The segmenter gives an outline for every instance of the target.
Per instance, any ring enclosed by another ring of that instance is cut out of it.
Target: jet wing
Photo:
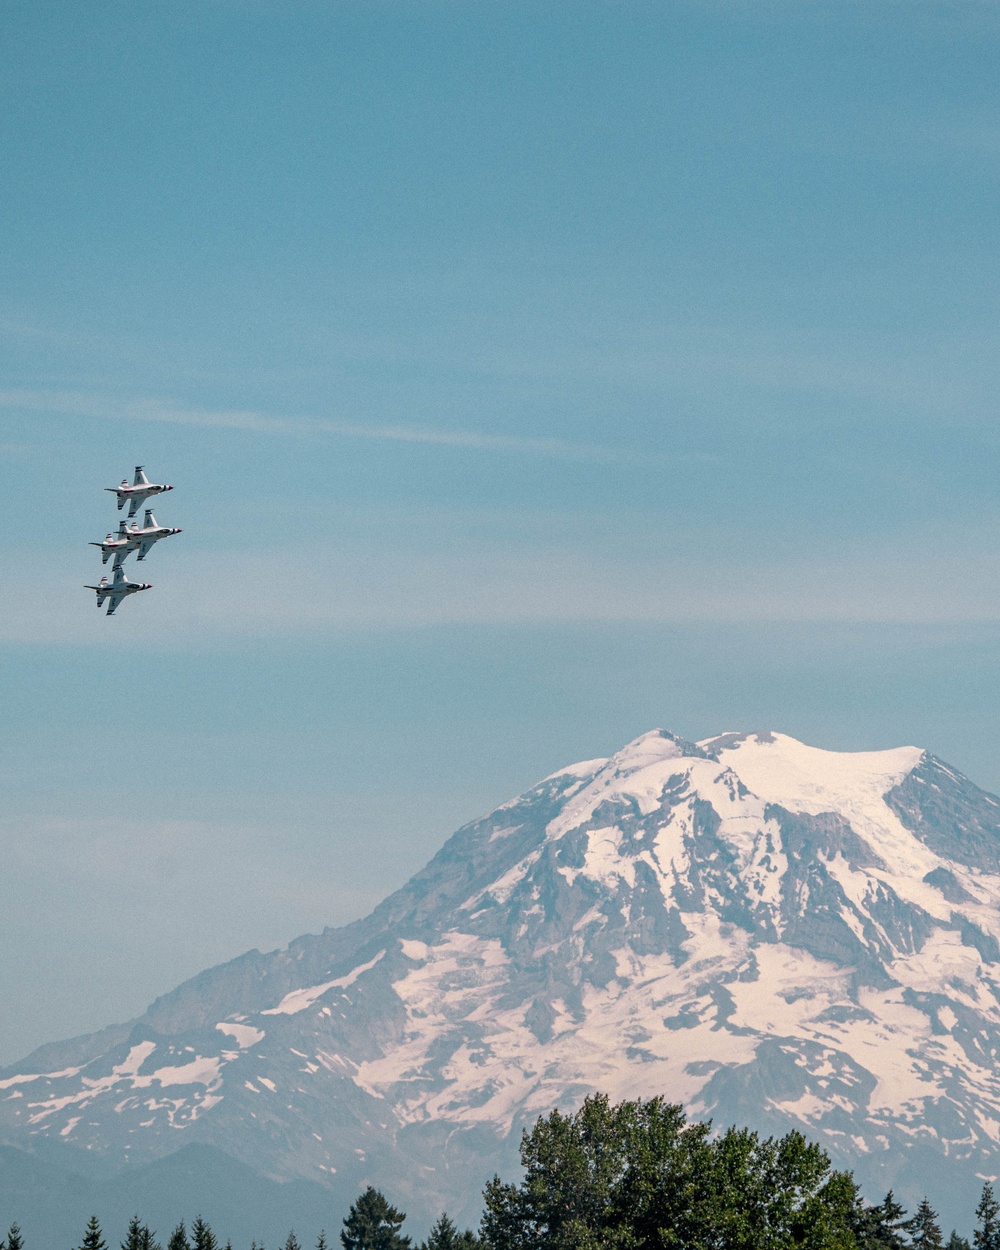
[[[130,518],[134,517],[140,505],[146,496],[137,494],[129,497],[129,508],[128,517]]]
[[[156,540],[154,539],[146,539],[141,542],[139,546],[137,559],[141,561],[152,548]]]
[[[112,594],[110,597],[107,613],[108,616],[114,614],[115,610],[126,596],[120,593],[118,594]]]

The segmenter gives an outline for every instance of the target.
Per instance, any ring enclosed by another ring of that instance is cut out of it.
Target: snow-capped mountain
[[[696,744],[653,730],[611,757],[570,766],[455,834],[425,869],[362,921],[212,969],[155,1002],[141,1020],[46,1048],[0,1075],[0,1139],[22,1148],[99,1155],[110,1165],[147,1163],[193,1141],[215,1146],[273,1178],[323,1180],[349,1201],[369,1179],[417,1214],[476,1215],[482,1183],[496,1169],[512,1173],[520,1129],[556,1105],[570,1108],[595,1089],[619,1098],[660,1093],[719,1124],[748,1123],[769,1132],[799,1127],[857,1173],[874,1199],[892,1184],[912,1200],[926,1190],[944,1210],[972,1208],[981,1178],[995,1176],[1000,1127],[1000,801],[918,748],[847,754],[818,750],[779,734],[727,734]]]

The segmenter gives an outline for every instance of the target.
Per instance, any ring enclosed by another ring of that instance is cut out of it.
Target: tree
[[[296,1237],[294,1231],[290,1231],[284,1245],[283,1250],[301,1250],[301,1246]]]
[[[136,1213],[129,1222],[126,1239],[121,1246],[121,1250],[143,1250],[143,1229],[139,1218]]]
[[[920,1203],[915,1214],[906,1224],[914,1250],[943,1250],[944,1244],[940,1227],[937,1222],[937,1214],[930,1205],[926,1195]]]
[[[218,1250],[218,1242],[210,1227],[199,1214],[192,1223],[191,1236],[191,1250]]]
[[[962,1237],[953,1229],[944,1250],[971,1250],[970,1244],[966,1238]]]
[[[129,1224],[126,1239],[121,1246],[121,1250],[160,1250],[159,1244],[155,1240],[155,1235],[149,1227],[141,1222],[138,1215],[134,1215]]]
[[[709,1124],[688,1124],[682,1108],[658,1098],[611,1105],[606,1095],[592,1095],[572,1117],[555,1111],[522,1135],[521,1152],[524,1178],[520,1185],[505,1184],[495,1177],[486,1187],[481,1237],[494,1250],[623,1250],[635,1246],[716,1246],[731,1250],[778,1250],[790,1246],[853,1250],[858,1190],[850,1174],[831,1171],[829,1158],[821,1148],[793,1131],[780,1139],[762,1139],[750,1130],[732,1128],[712,1142]]]
[[[169,1239],[167,1250],[191,1250],[184,1222],[182,1220],[172,1233]]]
[[[322,1229],[317,1240],[316,1250],[329,1250],[329,1247],[325,1237],[325,1230]]]
[[[12,1223],[9,1229],[6,1245],[6,1250],[23,1250],[23,1238],[18,1223]]]
[[[859,1197],[852,1229],[858,1247],[862,1250],[905,1250],[909,1242],[905,1235],[907,1212],[895,1199],[891,1189],[880,1204],[873,1206],[866,1205]]]
[[[88,1222],[80,1250],[108,1250],[107,1245],[103,1238],[102,1229],[96,1216],[92,1216]]]
[[[412,1240],[399,1232],[406,1215],[392,1207],[382,1193],[369,1185],[364,1192],[351,1207],[348,1216],[343,1220],[344,1227],[339,1236],[344,1250],[408,1250]]]
[[[978,1226],[973,1235],[973,1244],[977,1250],[1000,1250],[1000,1204],[996,1200],[992,1186],[988,1183],[984,1183],[981,1197],[975,1213]]]
[[[442,1212],[438,1220],[432,1228],[426,1241],[420,1243],[419,1250],[480,1250],[482,1244],[474,1232],[469,1228],[460,1233],[446,1212]]]

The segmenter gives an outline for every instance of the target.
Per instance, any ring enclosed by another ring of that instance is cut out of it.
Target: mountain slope
[[[0,1075],[0,1137],[11,1145],[101,1156],[109,1167],[153,1161],[192,1141],[214,1146],[273,1178],[322,1180],[348,1200],[368,1178],[425,1218],[443,1206],[472,1219],[487,1175],[513,1166],[519,1129],[555,1105],[570,1107],[595,1088],[619,1097],[664,1093],[698,1115],[780,1131],[800,1126],[878,1193],[892,1184],[912,1198],[930,1191],[955,1222],[993,1166],[1000,1130],[1000,802],[918,748],[848,755],[817,750],[778,734],[725,735],[697,744],[654,730],[611,757],[566,768],[454,836],[426,868],[364,920],[208,971],[158,1001],[133,1024],[44,1049]]]

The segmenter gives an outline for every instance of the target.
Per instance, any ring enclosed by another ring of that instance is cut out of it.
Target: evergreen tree
[[[912,1247],[916,1250],[943,1250],[944,1244],[940,1227],[937,1222],[937,1214],[930,1205],[926,1195],[919,1204],[915,1214],[905,1225],[910,1234]]]
[[[92,1216],[89,1221],[79,1250],[108,1250],[107,1244],[104,1240],[101,1227],[96,1216]]]
[[[906,1211],[895,1199],[893,1191],[889,1190],[881,1204],[869,1208],[860,1202],[858,1216],[853,1231],[859,1250],[903,1250],[909,1244],[904,1232],[907,1226]]]
[[[399,1232],[406,1215],[392,1207],[382,1193],[369,1185],[351,1207],[348,1216],[343,1220],[344,1227],[339,1236],[344,1250],[408,1250],[412,1240]]]
[[[474,1232],[469,1228],[460,1233],[446,1212],[442,1212],[438,1220],[432,1228],[426,1241],[420,1243],[419,1250],[479,1250],[482,1244]]]
[[[442,1212],[439,1218],[432,1228],[426,1241],[420,1243],[418,1250],[456,1250],[457,1228],[446,1212]]]
[[[951,1235],[946,1245],[945,1250],[971,1250],[968,1240],[961,1236],[953,1229]]]
[[[996,1200],[992,1186],[988,1183],[984,1183],[981,1198],[976,1210],[977,1228],[973,1234],[973,1244],[977,1250],[1000,1250],[1000,1204]]]
[[[121,1250],[161,1250],[155,1241],[154,1235],[147,1225],[142,1224],[138,1215],[134,1215],[129,1224],[126,1239],[121,1246]]]
[[[191,1250],[218,1250],[218,1242],[210,1227],[199,1214],[193,1222],[191,1232]]]
[[[295,1231],[290,1231],[286,1240],[283,1250],[301,1250],[301,1247],[294,1232]]]
[[[167,1250],[191,1250],[184,1222],[182,1220],[172,1233],[169,1239]]]
[[[18,1223],[12,1223],[9,1230],[6,1245],[6,1250],[23,1250],[23,1239]]]
[[[316,1250],[329,1250],[329,1247],[325,1237],[325,1230],[322,1229],[317,1240]]]

